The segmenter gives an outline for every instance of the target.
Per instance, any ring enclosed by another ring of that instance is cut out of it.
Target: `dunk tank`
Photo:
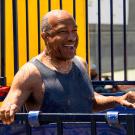
[[[82,113],[44,113],[37,111],[32,111],[28,112],[24,111],[23,107],[22,106],[22,111],[20,113],[16,113],[15,118],[15,122],[10,125],[5,125],[1,123],[0,124],[0,135],[134,135],[134,126],[135,128],[134,121],[134,117],[135,110],[124,107],[125,106],[116,105],[116,107],[102,112],[86,114]],[[0,103],[3,103],[2,102],[8,93],[10,87],[6,86],[1,86],[0,89]],[[116,93],[112,93],[114,94],[108,93],[103,95],[109,96],[111,95],[115,96],[119,96],[124,94],[126,92],[120,92]]]
[[[55,9],[64,9],[73,15],[77,23],[78,27],[78,33],[80,38],[78,47],[77,54],[86,59],[89,64],[90,59],[89,54],[90,47],[88,41],[89,40],[88,33],[88,0],[30,0],[0,0],[1,12],[1,50],[1,69],[0,90],[0,105],[6,96],[10,88],[13,78],[14,74],[18,71],[21,66],[33,57],[40,53],[44,47],[44,42],[40,38],[40,22],[43,15],[49,11]],[[0,122],[0,135],[135,135],[134,128],[135,128],[134,121],[134,117],[135,110],[124,107],[119,105],[114,108],[107,110],[103,112],[87,114],[79,114],[81,113],[74,114],[70,113],[64,114],[60,113],[54,114],[46,114],[41,112],[35,111],[29,112],[25,112],[23,108],[21,112],[16,114],[14,123],[10,125],[4,125]],[[97,6],[99,11],[98,12],[98,41],[100,41],[101,33],[100,32],[100,0],[98,0]],[[115,93],[115,97],[124,94],[122,93]],[[112,6],[110,6],[110,13],[112,10]],[[7,79],[3,82],[3,77]],[[126,39],[125,34],[124,30],[124,39]],[[125,6],[125,0],[124,2],[123,6]],[[126,42],[124,42],[125,47],[126,46]],[[109,25],[112,26],[113,22]],[[99,49],[100,47],[100,42],[99,43]],[[133,81],[132,84],[135,84]],[[100,49],[99,52],[100,55]]]

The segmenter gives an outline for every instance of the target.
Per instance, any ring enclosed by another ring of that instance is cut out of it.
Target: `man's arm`
[[[94,91],[93,106],[93,110],[96,111],[100,111],[111,108],[115,107],[118,104],[131,108],[135,108],[135,92],[131,92],[131,91],[121,96],[104,96],[95,92]],[[84,66],[85,70],[88,71],[87,64],[84,59],[83,59],[79,57],[78,57]]]
[[[32,91],[31,87],[34,82],[32,81],[34,80],[33,78],[34,74],[32,77],[33,68],[32,64],[25,64],[17,73],[14,78],[12,84],[11,88],[8,94],[3,102],[1,107],[0,110],[0,118],[4,124],[9,124],[13,122],[14,120],[14,115],[18,110],[19,112],[19,110],[23,104],[32,92]]]
[[[131,92],[131,91],[121,96],[104,96],[99,94],[95,92],[94,91],[93,110],[96,111],[100,111],[111,108],[115,107],[118,103],[119,104],[123,106],[125,106],[131,108],[135,108],[135,92]]]
[[[100,111],[111,108],[115,107],[116,103],[115,99],[116,100],[115,98],[117,97],[111,96],[104,96],[95,92],[94,92],[93,107],[93,111]]]

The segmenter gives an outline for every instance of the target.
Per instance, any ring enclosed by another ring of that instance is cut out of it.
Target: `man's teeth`
[[[63,45],[66,47],[74,47],[74,45]]]

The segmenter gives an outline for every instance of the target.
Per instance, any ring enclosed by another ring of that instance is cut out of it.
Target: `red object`
[[[135,89],[135,85],[119,85],[120,90],[130,90]]]
[[[0,96],[6,96],[9,91],[10,87],[8,86],[0,86]]]

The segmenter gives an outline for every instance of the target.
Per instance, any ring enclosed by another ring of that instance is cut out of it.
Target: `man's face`
[[[73,18],[69,16],[63,16],[55,19],[55,25],[52,25],[52,29],[50,31],[50,35],[48,35],[46,39],[47,43],[47,51],[48,51],[50,56],[57,59],[62,60],[67,60],[73,58],[76,53],[76,50],[78,43],[77,26]]]

